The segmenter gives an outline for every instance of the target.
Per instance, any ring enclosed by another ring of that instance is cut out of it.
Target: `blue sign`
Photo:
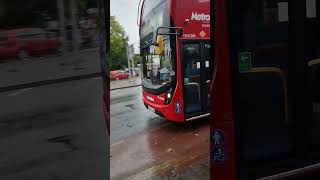
[[[211,131],[210,139],[211,141],[211,145],[215,146],[219,146],[224,145],[224,132],[220,130],[215,130]]]
[[[216,130],[212,130],[210,134],[211,154],[211,160],[215,163],[223,163],[225,160],[225,151],[224,147],[225,143],[225,136],[223,131],[222,130],[214,129]]]
[[[178,101],[176,104],[176,108],[175,109],[176,113],[180,113],[180,105]]]
[[[213,147],[211,153],[211,160],[215,163],[223,163],[225,160],[225,151],[223,147]]]

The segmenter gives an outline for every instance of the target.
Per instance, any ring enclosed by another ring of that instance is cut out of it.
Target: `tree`
[[[141,64],[141,56],[137,54],[134,56],[135,67],[136,66],[138,65],[136,64]]]
[[[128,46],[128,37],[125,32],[122,26],[119,24],[114,16],[110,16],[110,52],[111,64],[111,68],[112,70],[121,69],[127,66],[127,57],[126,50]]]
[[[29,0],[25,1],[17,0],[0,0],[0,28],[12,28],[35,27],[39,27],[44,24],[44,16],[48,16],[53,19],[58,19],[57,0]],[[88,8],[97,8],[96,0],[78,0],[78,5],[80,14],[85,14]],[[68,6],[69,1],[65,0],[65,13],[67,16],[70,14]]]

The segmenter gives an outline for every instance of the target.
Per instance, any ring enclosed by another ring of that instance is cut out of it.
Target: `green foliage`
[[[122,26],[117,22],[115,17],[114,16],[110,16],[110,47],[111,53],[110,51],[111,63],[111,68],[112,70],[121,69],[127,66],[127,58],[126,49],[128,45],[128,37],[125,32]]]
[[[141,64],[142,59],[140,55],[135,55],[134,59],[135,65],[136,67],[137,64]]]
[[[45,15],[57,20],[58,19],[57,0],[29,0],[25,1],[17,0],[0,0],[0,28],[11,28],[34,27],[38,27],[44,24],[44,15]],[[80,0],[78,5],[80,14],[85,15],[86,9],[90,8],[97,7],[96,0]],[[67,17],[69,13],[68,3],[70,1],[65,1],[65,13]]]

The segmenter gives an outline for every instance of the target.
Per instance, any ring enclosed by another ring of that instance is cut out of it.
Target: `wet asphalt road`
[[[209,120],[201,120],[186,124],[169,122],[146,109],[143,104],[141,94],[141,87],[136,87],[119,90],[111,91],[111,104],[110,108],[111,126],[110,148],[111,154],[110,162],[111,180],[135,179],[139,180],[150,179],[179,179],[184,180],[199,179],[204,180],[209,179]]]
[[[100,78],[90,79],[45,86],[0,93],[0,152],[1,156],[0,161],[0,179],[3,180],[66,180],[75,179],[79,180],[98,179],[107,179],[109,152],[108,144],[109,142],[102,110],[102,87]]]
[[[110,102],[111,132],[110,143],[113,144],[124,139],[125,139],[134,134],[138,134],[144,131],[146,131],[151,127],[157,127],[166,126],[168,123],[162,118],[146,109],[142,102],[141,87],[135,87],[131,88],[119,90],[115,90],[111,91],[110,96]]]

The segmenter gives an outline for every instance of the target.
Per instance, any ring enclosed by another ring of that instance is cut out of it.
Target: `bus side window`
[[[288,63],[288,53],[287,49],[288,45],[288,2],[281,0],[247,0],[247,3],[241,2],[234,7],[242,6],[242,3],[250,6],[241,8],[242,10],[237,16],[235,21],[240,23],[238,25],[242,31],[238,32],[239,39],[236,43],[237,49],[246,54],[250,54],[251,64],[251,70],[237,74],[239,82],[237,95],[238,99],[237,121],[239,130],[237,135],[241,138],[240,143],[239,157],[242,164],[244,166],[254,163],[258,163],[265,160],[271,160],[276,157],[289,155],[293,150],[293,146],[289,128],[288,127],[286,82]]]
[[[305,24],[306,48],[307,49],[306,54],[306,60],[308,64],[309,75],[309,79],[311,90],[312,97],[311,98],[313,110],[313,117],[311,126],[312,132],[311,130],[312,143],[313,147],[311,151],[318,152],[320,148],[320,42],[319,44],[320,37],[319,33],[320,29],[320,19],[319,14],[320,0],[306,0],[306,20]]]
[[[315,0],[306,0],[306,17],[309,18],[316,18],[317,16],[317,1]]]

